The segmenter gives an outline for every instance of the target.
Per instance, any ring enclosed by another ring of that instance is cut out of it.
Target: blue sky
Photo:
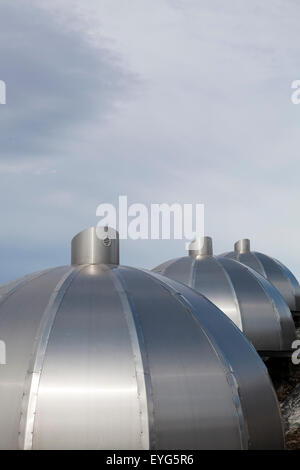
[[[1,259],[0,282],[5,282],[32,271],[70,262],[70,239],[81,229],[97,223],[96,208],[102,202],[116,203],[119,195],[128,195],[128,203],[205,203],[205,233],[213,237],[215,253],[228,251],[236,240],[242,237],[252,238],[252,247],[277,257],[300,276],[298,204],[300,200],[299,169],[300,107],[291,103],[291,82],[300,78],[300,54],[299,35],[300,3],[292,0],[237,1],[205,0],[42,0],[0,0],[0,78],[7,84],[7,105],[0,105],[0,193],[1,199],[0,254]],[[184,242],[148,241],[122,241],[121,263],[151,268],[168,258],[184,254]]]

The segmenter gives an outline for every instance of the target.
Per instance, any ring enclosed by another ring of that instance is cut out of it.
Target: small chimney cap
[[[248,239],[239,239],[234,245],[234,251],[237,252],[241,253],[245,253],[250,251],[250,240]]]
[[[189,248],[189,255],[194,257],[203,256],[212,256],[213,254],[213,249],[212,238],[207,236],[203,236],[205,237],[199,237],[190,243]]]
[[[109,227],[100,227],[91,227],[80,232],[72,239],[71,246],[71,261],[72,265],[97,264],[119,264],[119,235],[117,231]]]

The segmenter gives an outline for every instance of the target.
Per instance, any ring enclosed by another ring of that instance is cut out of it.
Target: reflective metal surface
[[[119,264],[119,236],[117,232],[111,228],[105,227],[91,227],[84,230],[75,236],[72,241],[71,248],[71,265],[96,264],[102,263],[107,264]]]
[[[56,268],[32,275],[3,287],[0,291],[0,325],[1,339],[7,344],[7,364],[0,367],[0,448],[7,449],[279,449],[284,446],[279,407],[266,368],[254,349],[245,337],[225,315],[203,296],[185,286],[154,273],[112,264],[103,264],[99,255],[100,263],[77,265]]]
[[[250,246],[250,239],[243,239],[236,242],[234,246],[234,251],[220,255],[222,257],[234,259],[250,267],[255,270],[267,279],[277,288],[285,300],[292,312],[300,311],[300,287],[297,280],[290,270],[276,259],[259,252],[251,251]]]
[[[226,258],[212,256],[212,243],[210,237],[204,237],[205,239],[192,244],[189,251],[190,256],[184,257],[169,261],[157,267],[153,271],[185,284],[195,289],[209,299],[227,315],[247,336],[258,351],[281,351],[290,350],[296,335],[294,323],[289,308],[276,288],[257,272],[236,261]],[[198,251],[198,246],[210,248],[203,253],[202,248]]]
[[[189,244],[189,255],[195,257],[199,256],[212,255],[213,253],[213,248],[212,241],[211,237],[200,237],[202,238],[198,238]]]

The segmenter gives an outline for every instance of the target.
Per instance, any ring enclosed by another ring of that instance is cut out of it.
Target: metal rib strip
[[[142,331],[139,327],[137,315],[134,308],[133,302],[131,302],[129,293],[126,289],[125,283],[121,275],[119,268],[112,269],[114,283],[120,297],[123,307],[128,327],[131,343],[135,366],[140,413],[141,439],[142,448],[146,450],[152,449],[155,444],[154,433],[154,425],[151,381],[146,354]]]
[[[182,304],[206,337],[212,348],[222,364],[229,385],[231,389],[233,400],[237,415],[239,425],[241,448],[243,450],[249,448],[249,433],[247,428],[247,424],[245,419],[240,396],[239,391],[239,386],[230,363],[207,330],[203,326],[199,321],[193,306],[183,294],[176,290],[169,280],[158,274],[150,274],[145,270],[142,271],[153,278],[163,287],[169,291],[171,295],[175,296]]]
[[[61,279],[54,290],[50,298],[47,306],[43,314],[37,334],[26,378],[21,409],[21,416],[19,430],[19,448],[25,450],[31,450],[33,445],[33,441],[34,425],[38,394],[38,389],[48,342],[52,327],[57,313],[65,294],[73,279],[85,266],[78,268],[72,267]]]
[[[260,267],[262,271],[262,275],[267,278],[268,278],[268,277],[263,264],[259,258],[254,251],[253,255],[255,259]]]

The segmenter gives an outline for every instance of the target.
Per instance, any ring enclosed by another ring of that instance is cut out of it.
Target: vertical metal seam
[[[115,286],[122,302],[129,332],[134,361],[138,392],[138,396],[140,411],[141,437],[142,448],[146,450],[155,449],[156,443],[154,428],[154,410],[151,379],[146,348],[142,330],[138,318],[134,303],[131,298],[130,294],[126,288],[126,282],[123,278],[119,267],[112,269],[115,279]],[[133,270],[135,268],[125,268]]]
[[[29,363],[29,367],[26,375],[21,407],[21,412],[19,428],[19,448],[23,450],[31,450],[33,446],[34,428],[37,403],[39,386],[41,376],[48,343],[50,335],[54,322],[55,318],[65,294],[67,290],[74,278],[85,266],[79,268],[73,267],[65,273],[56,286],[52,293],[41,318],[35,340],[31,357]]]
[[[239,430],[241,446],[242,449],[249,449],[250,438],[247,424],[247,420],[245,418],[242,405],[242,399],[240,395],[239,389],[239,385],[235,375],[234,371],[230,362],[224,354],[220,349],[207,330],[203,326],[199,321],[197,317],[194,313],[194,308],[183,294],[179,294],[179,298],[182,299],[182,303],[187,309],[194,320],[203,332],[215,353],[219,359],[223,367],[226,377],[229,386],[231,390],[233,403],[236,410],[237,419],[239,424]]]
[[[288,270],[289,269],[280,262],[280,261],[275,258],[272,259],[279,268],[281,273],[286,281],[287,281],[287,285],[289,289],[289,293],[290,293],[293,299],[293,302],[295,309],[290,309],[292,313],[292,311],[296,311],[296,286],[292,283],[293,277],[297,284],[298,283],[297,279],[295,277],[292,272]],[[285,295],[281,294],[281,292],[279,291],[282,296],[286,302],[288,305],[288,303],[285,299]],[[288,271],[291,273],[292,278],[289,276]],[[277,290],[279,290],[276,286]],[[267,279],[269,280],[268,276]],[[271,282],[272,284],[272,281],[268,281]]]
[[[280,269],[283,274],[283,275],[290,285],[292,285],[293,291],[294,291],[296,286],[292,283],[293,279],[299,286],[299,283],[297,279],[294,275],[289,269],[289,268],[282,263],[277,259],[275,258],[271,258]]]
[[[152,269],[152,272],[157,272],[155,273],[163,274],[166,270],[168,268],[181,259],[182,258],[176,258],[165,262],[157,266]]]
[[[172,295],[178,299],[206,337],[213,350],[223,366],[224,371],[229,386],[231,390],[234,406],[236,410],[237,418],[239,425],[240,437],[240,441],[242,449],[248,449],[249,447],[250,440],[247,422],[244,415],[241,399],[239,391],[239,386],[232,367],[229,360],[226,357],[215,342],[209,333],[200,322],[195,312],[195,308],[182,293],[178,291],[170,284],[169,279],[161,279],[161,275],[153,274],[154,280],[167,290]],[[142,271],[149,277],[153,275],[144,270]]]

